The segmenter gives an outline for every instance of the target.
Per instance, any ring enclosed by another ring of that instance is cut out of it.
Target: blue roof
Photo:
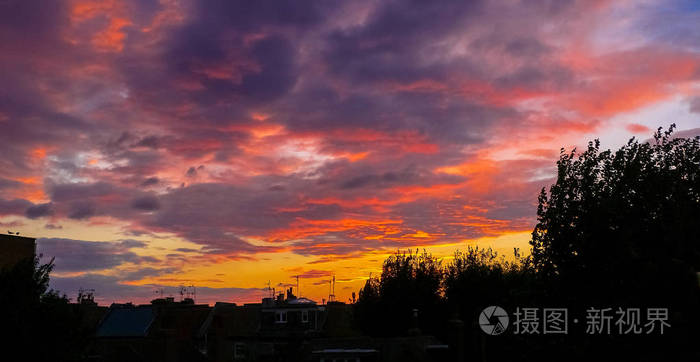
[[[110,308],[110,310],[101,323],[97,331],[97,337],[125,337],[146,336],[149,328],[155,317],[155,312],[151,306],[140,306],[138,307],[124,307]]]

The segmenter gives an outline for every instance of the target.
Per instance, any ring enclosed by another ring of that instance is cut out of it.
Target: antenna
[[[95,289],[86,289],[80,288],[78,293],[77,302],[79,304],[95,304],[94,299]]]
[[[329,280],[329,282],[330,290],[328,302],[334,302],[335,300],[335,276],[334,274],[331,280]]]
[[[296,274],[296,278],[297,286],[296,284],[297,292],[298,297],[301,297],[301,295],[299,287],[299,277],[301,276],[297,275]]]
[[[180,285],[179,289],[180,299],[181,303],[184,300],[189,299],[193,301],[191,302],[196,302],[196,287],[192,284],[191,284],[187,286],[183,285]]]

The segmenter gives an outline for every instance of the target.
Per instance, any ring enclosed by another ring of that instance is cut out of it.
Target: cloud
[[[156,185],[160,182],[159,178],[155,177],[150,177],[146,179],[141,183],[141,186],[151,186]]]
[[[125,242],[98,242],[58,238],[41,238],[37,240],[37,253],[42,254],[44,258],[50,258],[55,257],[55,271],[60,273],[65,272],[81,272],[111,269],[126,263],[139,263],[145,259],[130,249],[143,246],[141,243]]]
[[[176,285],[154,284],[136,285],[123,283],[123,279],[116,276],[94,273],[90,273],[75,277],[59,277],[51,276],[50,287],[65,294],[74,301],[79,289],[95,289],[95,300],[102,305],[118,302],[130,302],[146,304],[159,296],[154,292],[162,290],[165,296],[177,296],[180,288]],[[259,302],[264,294],[264,290],[257,288],[247,288],[225,287],[220,288],[197,286],[196,303],[212,304],[223,301],[232,302]]]
[[[145,196],[132,200],[131,205],[134,208],[139,210],[150,211],[159,210],[160,206],[158,199],[154,196]]]
[[[312,279],[317,278],[329,276],[333,274],[333,272],[332,271],[320,270],[313,269],[311,270],[307,270],[297,274],[291,275],[290,277],[308,278]]]
[[[96,212],[96,207],[94,203],[88,202],[75,202],[71,204],[69,213],[68,214],[68,218],[73,219],[78,219],[76,220],[85,219],[94,216]]]
[[[530,229],[534,223],[537,190],[551,182],[559,149],[579,146],[597,133],[624,143],[630,134],[650,133],[646,125],[665,116],[679,118],[680,135],[696,135],[699,108],[695,85],[699,79],[697,11],[678,4],[647,4],[606,2],[522,2],[289,1],[134,1],[101,3],[57,1],[48,3],[12,1],[0,3],[0,78],[0,153],[0,215],[3,223],[31,227],[45,216],[44,230],[72,230],[76,222],[84,235],[111,233],[114,241],[126,236],[158,238],[162,243],[174,238],[197,245],[161,251],[174,263],[190,252],[198,265],[262,258],[274,261],[283,254],[296,253],[323,262],[381,250],[446,243]],[[103,278],[113,293],[145,291],[105,279],[111,270],[156,277],[167,268],[134,240],[92,243],[87,241],[47,242],[46,251],[59,256],[65,272],[86,273],[85,283]],[[676,99],[688,100],[668,112],[632,122],[621,116],[638,113],[645,117],[649,108]]]
[[[28,218],[33,219],[50,215],[53,213],[52,207],[52,203],[45,203],[43,204],[33,205],[26,210],[25,214]]]
[[[177,251],[185,253],[191,253],[198,252],[198,250],[189,248],[176,248],[175,251]]]
[[[12,188],[21,185],[21,183],[16,181],[3,178],[0,178],[0,189],[7,188]]]
[[[375,185],[379,185],[403,183],[411,183],[412,180],[420,176],[415,173],[410,171],[405,171],[400,173],[388,172],[379,175],[375,174],[372,174],[355,177],[341,184],[341,188],[346,188],[346,189],[363,187],[364,188],[371,187]]]
[[[10,200],[0,199],[0,215],[23,214],[26,209],[33,206],[31,202],[21,199],[14,199]]]
[[[205,166],[201,165],[195,168],[194,166],[193,166],[188,169],[185,175],[188,177],[192,178],[197,176],[198,172],[204,169],[204,167]]]
[[[694,113],[700,113],[700,97],[695,97],[689,100],[690,107],[690,111]]]
[[[648,134],[653,132],[647,127],[646,126],[634,123],[633,123],[626,125],[626,129],[630,132],[636,134],[641,134],[639,133]]]

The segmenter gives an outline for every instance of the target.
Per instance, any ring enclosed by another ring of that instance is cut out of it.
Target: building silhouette
[[[26,259],[30,259],[34,258],[36,250],[36,239],[34,238],[4,234],[0,234],[0,269],[6,268],[8,269],[15,265],[18,262]]]

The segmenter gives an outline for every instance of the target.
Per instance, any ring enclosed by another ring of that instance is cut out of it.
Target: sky
[[[198,302],[255,302],[267,294],[267,284],[279,291],[299,281],[301,295],[320,301],[329,297],[329,280],[335,275],[337,300],[346,300],[371,276],[380,272],[383,259],[397,250],[425,249],[447,262],[455,250],[478,245],[509,254],[516,247],[526,251],[535,219],[538,190],[552,183],[560,148],[570,150],[598,137],[605,148],[617,148],[632,137],[647,140],[657,128],[676,124],[680,135],[700,135],[700,7],[695,1],[331,1],[190,1],[186,0],[66,1],[2,0],[0,12],[0,228],[37,238],[37,250],[45,260],[56,257],[50,285],[74,299],[79,288],[93,288],[100,303],[150,301],[159,289],[178,298],[178,285],[196,285]]]

